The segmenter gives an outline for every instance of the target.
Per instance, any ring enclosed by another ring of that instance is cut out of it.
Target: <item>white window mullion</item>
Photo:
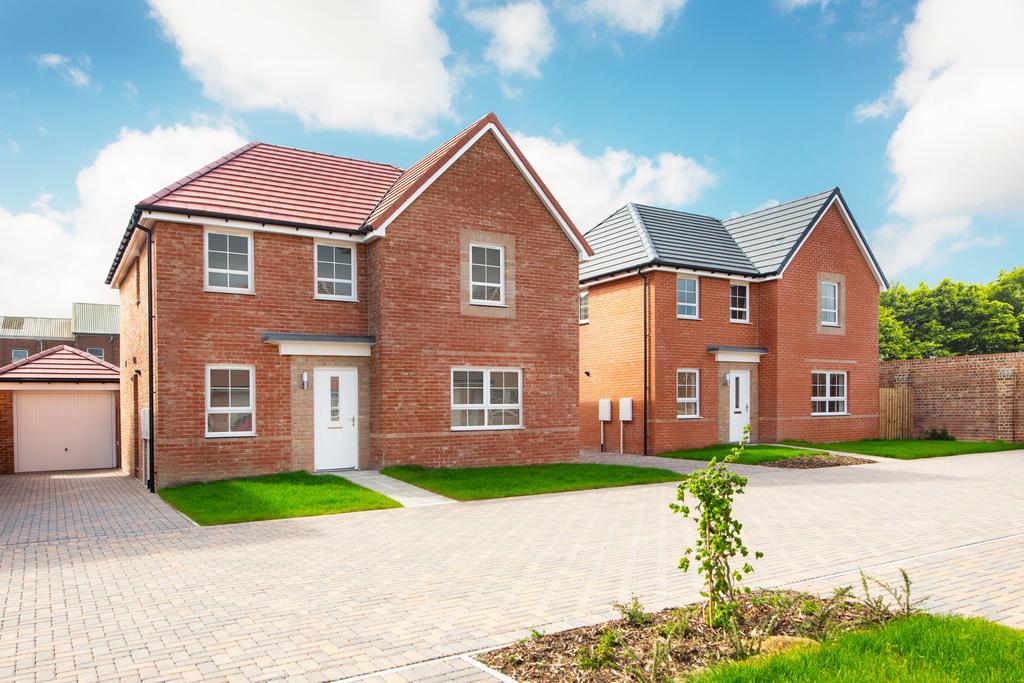
[[[523,388],[522,371],[518,368],[453,368],[451,376],[451,429],[455,431],[474,430],[488,430],[521,428],[523,423],[522,408],[522,394]],[[496,401],[491,397],[494,391],[500,392],[500,400]],[[482,391],[478,401],[473,398],[477,390]],[[510,403],[508,399],[513,392],[515,401]],[[499,377],[501,382],[499,386],[494,385]]]

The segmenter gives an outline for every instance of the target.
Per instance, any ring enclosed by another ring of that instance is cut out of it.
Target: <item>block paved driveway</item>
[[[674,568],[681,550],[691,539],[690,523],[668,511],[675,485],[665,484],[205,528],[183,523],[133,481],[113,475],[0,476],[0,506],[4,533],[0,550],[0,680],[324,680],[354,677],[370,680],[494,680],[460,654],[507,643],[535,627],[548,632],[614,617],[610,604],[636,592],[651,610],[695,600],[698,582]],[[751,485],[737,507],[750,548],[765,551],[754,584],[822,589],[855,582],[858,568],[890,580],[901,566],[909,569],[919,595],[930,595],[929,609],[982,615],[1024,628],[1024,451],[802,471],[747,467]],[[47,498],[52,488],[77,486],[74,500],[88,508],[90,496],[135,522],[79,511],[76,531],[63,534],[60,522],[36,523]],[[11,517],[23,517],[36,530],[26,534]],[[104,485],[115,485],[124,491],[121,502]],[[688,469],[698,464],[671,460],[672,467]]]

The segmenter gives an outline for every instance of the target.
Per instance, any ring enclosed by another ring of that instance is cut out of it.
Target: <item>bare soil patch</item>
[[[769,467],[802,469],[808,469],[869,464],[873,464],[873,460],[829,453],[824,453],[820,455],[808,456],[801,456],[779,460],[762,462],[762,466]]]
[[[708,626],[702,618],[700,605],[694,605],[623,619],[552,634],[536,633],[510,646],[482,654],[477,657],[487,665],[521,682],[549,683],[575,681],[609,682],[674,680],[722,661],[789,646],[807,646],[807,639],[818,641],[836,634],[886,622],[891,616],[890,612],[873,610],[841,590],[827,598],[791,591],[756,591],[742,597],[739,634],[731,635],[724,630]]]

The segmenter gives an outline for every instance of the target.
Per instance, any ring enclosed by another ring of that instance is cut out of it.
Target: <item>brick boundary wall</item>
[[[946,428],[956,438],[964,440],[987,440],[1024,441],[1024,352],[881,362],[881,387],[911,386],[913,398],[913,432],[915,437],[925,430]]]
[[[14,427],[13,404],[13,391],[0,391],[0,474],[10,474],[14,472]]]

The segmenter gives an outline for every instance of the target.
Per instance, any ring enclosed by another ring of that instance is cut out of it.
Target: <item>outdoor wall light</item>
[[[301,375],[301,386],[302,390],[306,390],[308,386],[308,372],[303,371]]]

